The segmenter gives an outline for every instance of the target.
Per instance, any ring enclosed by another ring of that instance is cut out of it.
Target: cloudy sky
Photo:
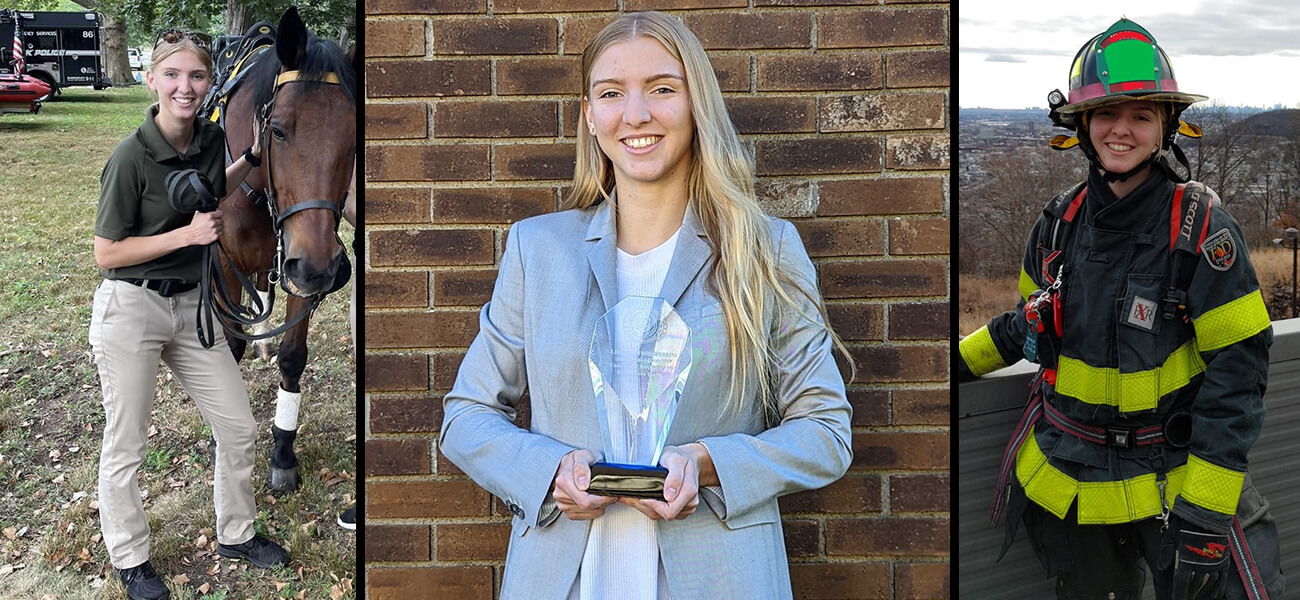
[[[959,12],[959,106],[1007,108],[1046,107],[1046,96],[1053,88],[1068,92],[1068,69],[1075,54],[1084,43],[1124,16],[1147,28],[1169,56],[1181,91],[1209,96],[1211,100],[1231,105],[1300,107],[1300,6],[1292,0],[1189,0],[1054,2],[1015,0],[963,0]]]

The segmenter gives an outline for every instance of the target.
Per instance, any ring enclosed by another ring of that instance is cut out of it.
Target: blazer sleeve
[[[699,440],[709,449],[722,489],[706,488],[700,495],[731,528],[742,527],[764,520],[763,508],[781,495],[826,486],[844,475],[852,458],[850,419],[852,411],[846,397],[845,386],[833,355],[832,342],[815,303],[798,290],[787,290],[803,314],[781,308],[771,330],[776,359],[773,372],[779,424],[756,435],[738,433]],[[814,298],[818,298],[814,268],[793,225],[784,221],[776,221],[780,231],[777,253],[778,267]]]
[[[516,407],[527,385],[524,333],[524,306],[525,274],[519,228],[518,224],[511,227],[491,300],[481,311],[479,332],[466,354],[453,387],[444,400],[444,415],[439,443],[443,453],[487,491],[505,501],[512,512],[530,526],[538,526],[543,503],[547,498],[561,458],[574,449],[548,436],[533,433],[515,425]]]

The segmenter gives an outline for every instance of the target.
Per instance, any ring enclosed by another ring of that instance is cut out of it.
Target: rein
[[[343,246],[338,230],[341,219],[340,203],[316,198],[297,203],[280,213],[276,200],[271,157],[271,144],[266,142],[270,118],[281,87],[289,83],[314,81],[337,85],[341,83],[335,73],[327,73],[321,79],[309,79],[295,69],[278,74],[276,78],[271,99],[257,110],[254,116],[259,122],[259,139],[264,141],[263,159],[266,167],[268,206],[276,238],[276,254],[268,276],[268,301],[264,307],[255,285],[240,269],[219,241],[206,247],[204,252],[200,301],[198,309],[198,336],[203,347],[210,348],[215,342],[213,312],[225,323],[241,326],[256,325],[269,319],[273,310],[276,284],[280,284],[288,293],[309,299],[309,304],[282,325],[262,334],[247,334],[235,327],[227,327],[228,332],[235,337],[248,341],[260,340],[276,336],[296,325],[313,312],[328,294],[342,287],[350,273],[350,266],[340,284],[337,274],[332,289],[309,296],[303,296],[293,291],[282,274],[284,255],[283,223],[290,217],[306,210],[317,209],[329,210],[334,215],[336,241]],[[226,260],[239,280],[242,291],[249,293],[252,306],[245,306],[238,301],[239,292],[232,298],[221,272],[220,253],[226,254]],[[225,152],[228,165],[234,162],[227,139]],[[243,186],[253,202],[253,189],[244,181]],[[225,110],[218,117],[224,130]]]

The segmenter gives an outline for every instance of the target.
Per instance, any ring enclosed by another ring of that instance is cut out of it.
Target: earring
[[[589,126],[589,134],[591,135],[595,135],[595,133],[594,126]]]

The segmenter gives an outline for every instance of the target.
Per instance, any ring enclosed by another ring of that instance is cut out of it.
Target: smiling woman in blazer
[[[585,51],[582,62],[583,94],[573,191],[560,212],[520,221],[510,229],[491,303],[482,309],[479,334],[469,349],[446,403],[440,441],[443,452],[482,486],[505,502],[515,517],[500,597],[548,600],[742,598],[792,597],[777,497],[827,485],[842,476],[851,461],[850,409],[833,351],[847,352],[827,323],[811,263],[793,225],[764,215],[755,198],[753,167],[728,116],[714,72],[699,42],[677,19],[651,12],[623,15],[603,29]],[[659,464],[669,470],[662,500],[616,499],[587,494],[591,465],[601,456],[603,446],[587,361],[593,327],[611,307],[627,295],[663,297],[692,329],[693,364]],[[515,427],[516,405],[527,389],[531,400],[530,429]]]

